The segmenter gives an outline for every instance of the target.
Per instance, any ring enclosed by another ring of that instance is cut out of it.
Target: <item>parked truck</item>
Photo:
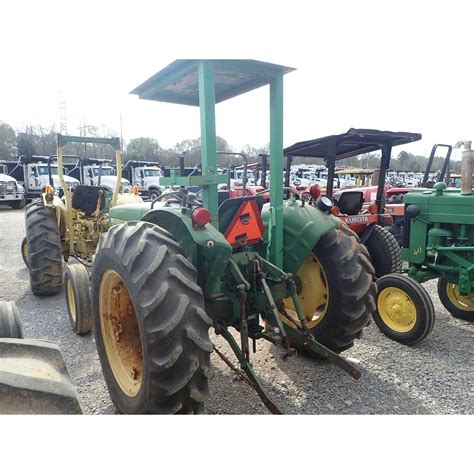
[[[75,157],[77,160],[75,166],[71,168],[69,165],[69,177],[73,177],[80,181],[80,184],[92,186],[101,186],[106,188],[110,191],[114,191],[117,178],[115,168],[111,166],[111,161],[102,159],[90,158],[85,158]],[[126,179],[121,178],[122,187],[129,186],[130,182]],[[66,155],[63,157],[71,161],[72,155]],[[68,176],[64,176],[65,180]]]
[[[6,205],[11,207],[15,209],[21,209],[26,205],[25,191],[24,187],[18,183],[16,179],[8,175],[8,169],[6,165],[2,164],[0,167],[0,205]]]
[[[130,160],[123,166],[122,175],[133,185],[138,186],[140,195],[154,200],[161,195],[165,188],[160,182],[160,180],[164,175],[162,168],[155,162]]]
[[[46,185],[52,185],[58,194],[62,194],[61,186],[59,181],[58,172],[58,168],[55,157],[41,156],[32,155],[32,156],[21,155],[17,162],[5,161],[0,163],[6,168],[8,175],[24,187],[24,196],[27,202],[40,196]],[[65,179],[66,184],[71,191],[79,184],[78,180],[66,174]]]

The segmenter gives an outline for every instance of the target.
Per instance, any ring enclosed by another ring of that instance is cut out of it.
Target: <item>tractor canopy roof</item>
[[[344,174],[365,175],[370,175],[374,173],[374,169],[351,168],[347,168],[343,169],[340,169],[334,172],[338,175],[340,174]]]
[[[330,156],[335,156],[337,160],[379,150],[388,146],[392,147],[420,140],[423,136],[418,133],[398,132],[382,131],[370,129],[357,129],[351,128],[346,133],[300,142],[284,149],[284,156],[296,156],[318,158],[323,158],[327,159]]]
[[[130,94],[135,94],[144,99],[195,106],[199,106],[199,92],[198,67],[200,62],[205,61],[213,64],[215,76],[215,102],[218,103],[268,84],[276,77],[294,70],[294,68],[253,60],[176,60],[134,89]]]
[[[145,161],[137,160],[129,160],[125,163],[124,167],[145,167],[160,168],[160,166],[158,162]]]

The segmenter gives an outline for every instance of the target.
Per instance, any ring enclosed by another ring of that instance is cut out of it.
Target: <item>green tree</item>
[[[128,144],[126,148],[125,154],[127,159],[133,160],[152,161],[156,162],[160,162],[160,155],[162,154],[163,150],[156,139],[147,137],[133,138]]]
[[[17,152],[16,139],[16,135],[14,129],[10,125],[5,122],[0,121],[0,159],[10,160],[15,159]]]
[[[185,152],[185,166],[194,166],[201,163],[200,137],[195,139],[190,139],[177,143],[173,149],[177,156]],[[229,155],[217,154],[217,163],[222,166],[236,162],[241,165],[242,159],[238,157],[233,157]],[[216,139],[216,148],[218,152],[233,152],[232,148],[224,138],[217,136]]]
[[[25,155],[29,156],[38,154],[37,148],[38,148],[35,131],[35,127],[31,124],[27,124],[23,129],[18,130],[17,137],[17,147],[18,155]]]

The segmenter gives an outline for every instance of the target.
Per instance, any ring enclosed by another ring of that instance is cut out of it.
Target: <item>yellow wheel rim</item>
[[[70,279],[68,279],[67,282],[67,302],[70,314],[71,317],[74,322],[76,321],[76,308],[74,294],[72,283]]]
[[[458,285],[451,283],[447,283],[446,288],[446,292],[449,299],[452,304],[457,308],[463,311],[467,311],[471,312],[474,311],[474,304],[472,301],[474,298],[474,293],[467,295],[462,295],[460,294]]]
[[[143,367],[142,349],[138,325],[132,301],[127,287],[119,275],[114,270],[108,270],[103,275],[100,286],[99,300],[100,324],[102,336],[109,364],[116,380],[123,392],[128,396],[133,397],[139,392],[142,383]]]
[[[318,259],[313,254],[309,254],[305,259],[296,274],[298,293],[305,317],[307,328],[311,329],[320,324],[326,314],[328,302],[329,294],[327,279],[324,271]],[[291,297],[284,299],[284,308],[291,321],[291,326],[301,326]],[[284,322],[288,322],[288,318],[284,318]]]
[[[25,241],[22,247],[22,252],[26,260],[28,261],[28,249],[27,242]]]
[[[377,303],[378,313],[385,324],[394,331],[401,333],[405,333],[411,331],[414,327],[416,323],[417,315],[416,307],[409,295],[401,289],[394,287],[386,287],[379,294]]]

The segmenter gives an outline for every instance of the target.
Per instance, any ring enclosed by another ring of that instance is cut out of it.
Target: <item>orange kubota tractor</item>
[[[377,277],[396,272],[401,268],[400,249],[398,243],[395,238],[386,227],[394,223],[391,215],[385,212],[385,179],[386,171],[389,167],[392,147],[413,142],[421,139],[421,134],[415,133],[381,131],[369,129],[356,129],[352,128],[345,133],[306,141],[297,143],[285,149],[284,153],[287,158],[286,165],[286,179],[285,186],[289,187],[289,179],[290,169],[293,157],[316,158],[323,158],[328,170],[327,186],[325,192],[326,196],[335,202],[336,206],[332,207],[332,213],[336,215],[356,233],[369,251]],[[333,187],[336,161],[346,158],[381,150],[381,161],[374,203],[364,209],[364,192],[360,189],[350,189],[339,192],[336,196],[333,192]],[[321,188],[315,183],[309,189],[310,203],[316,203],[318,198],[322,194]]]

